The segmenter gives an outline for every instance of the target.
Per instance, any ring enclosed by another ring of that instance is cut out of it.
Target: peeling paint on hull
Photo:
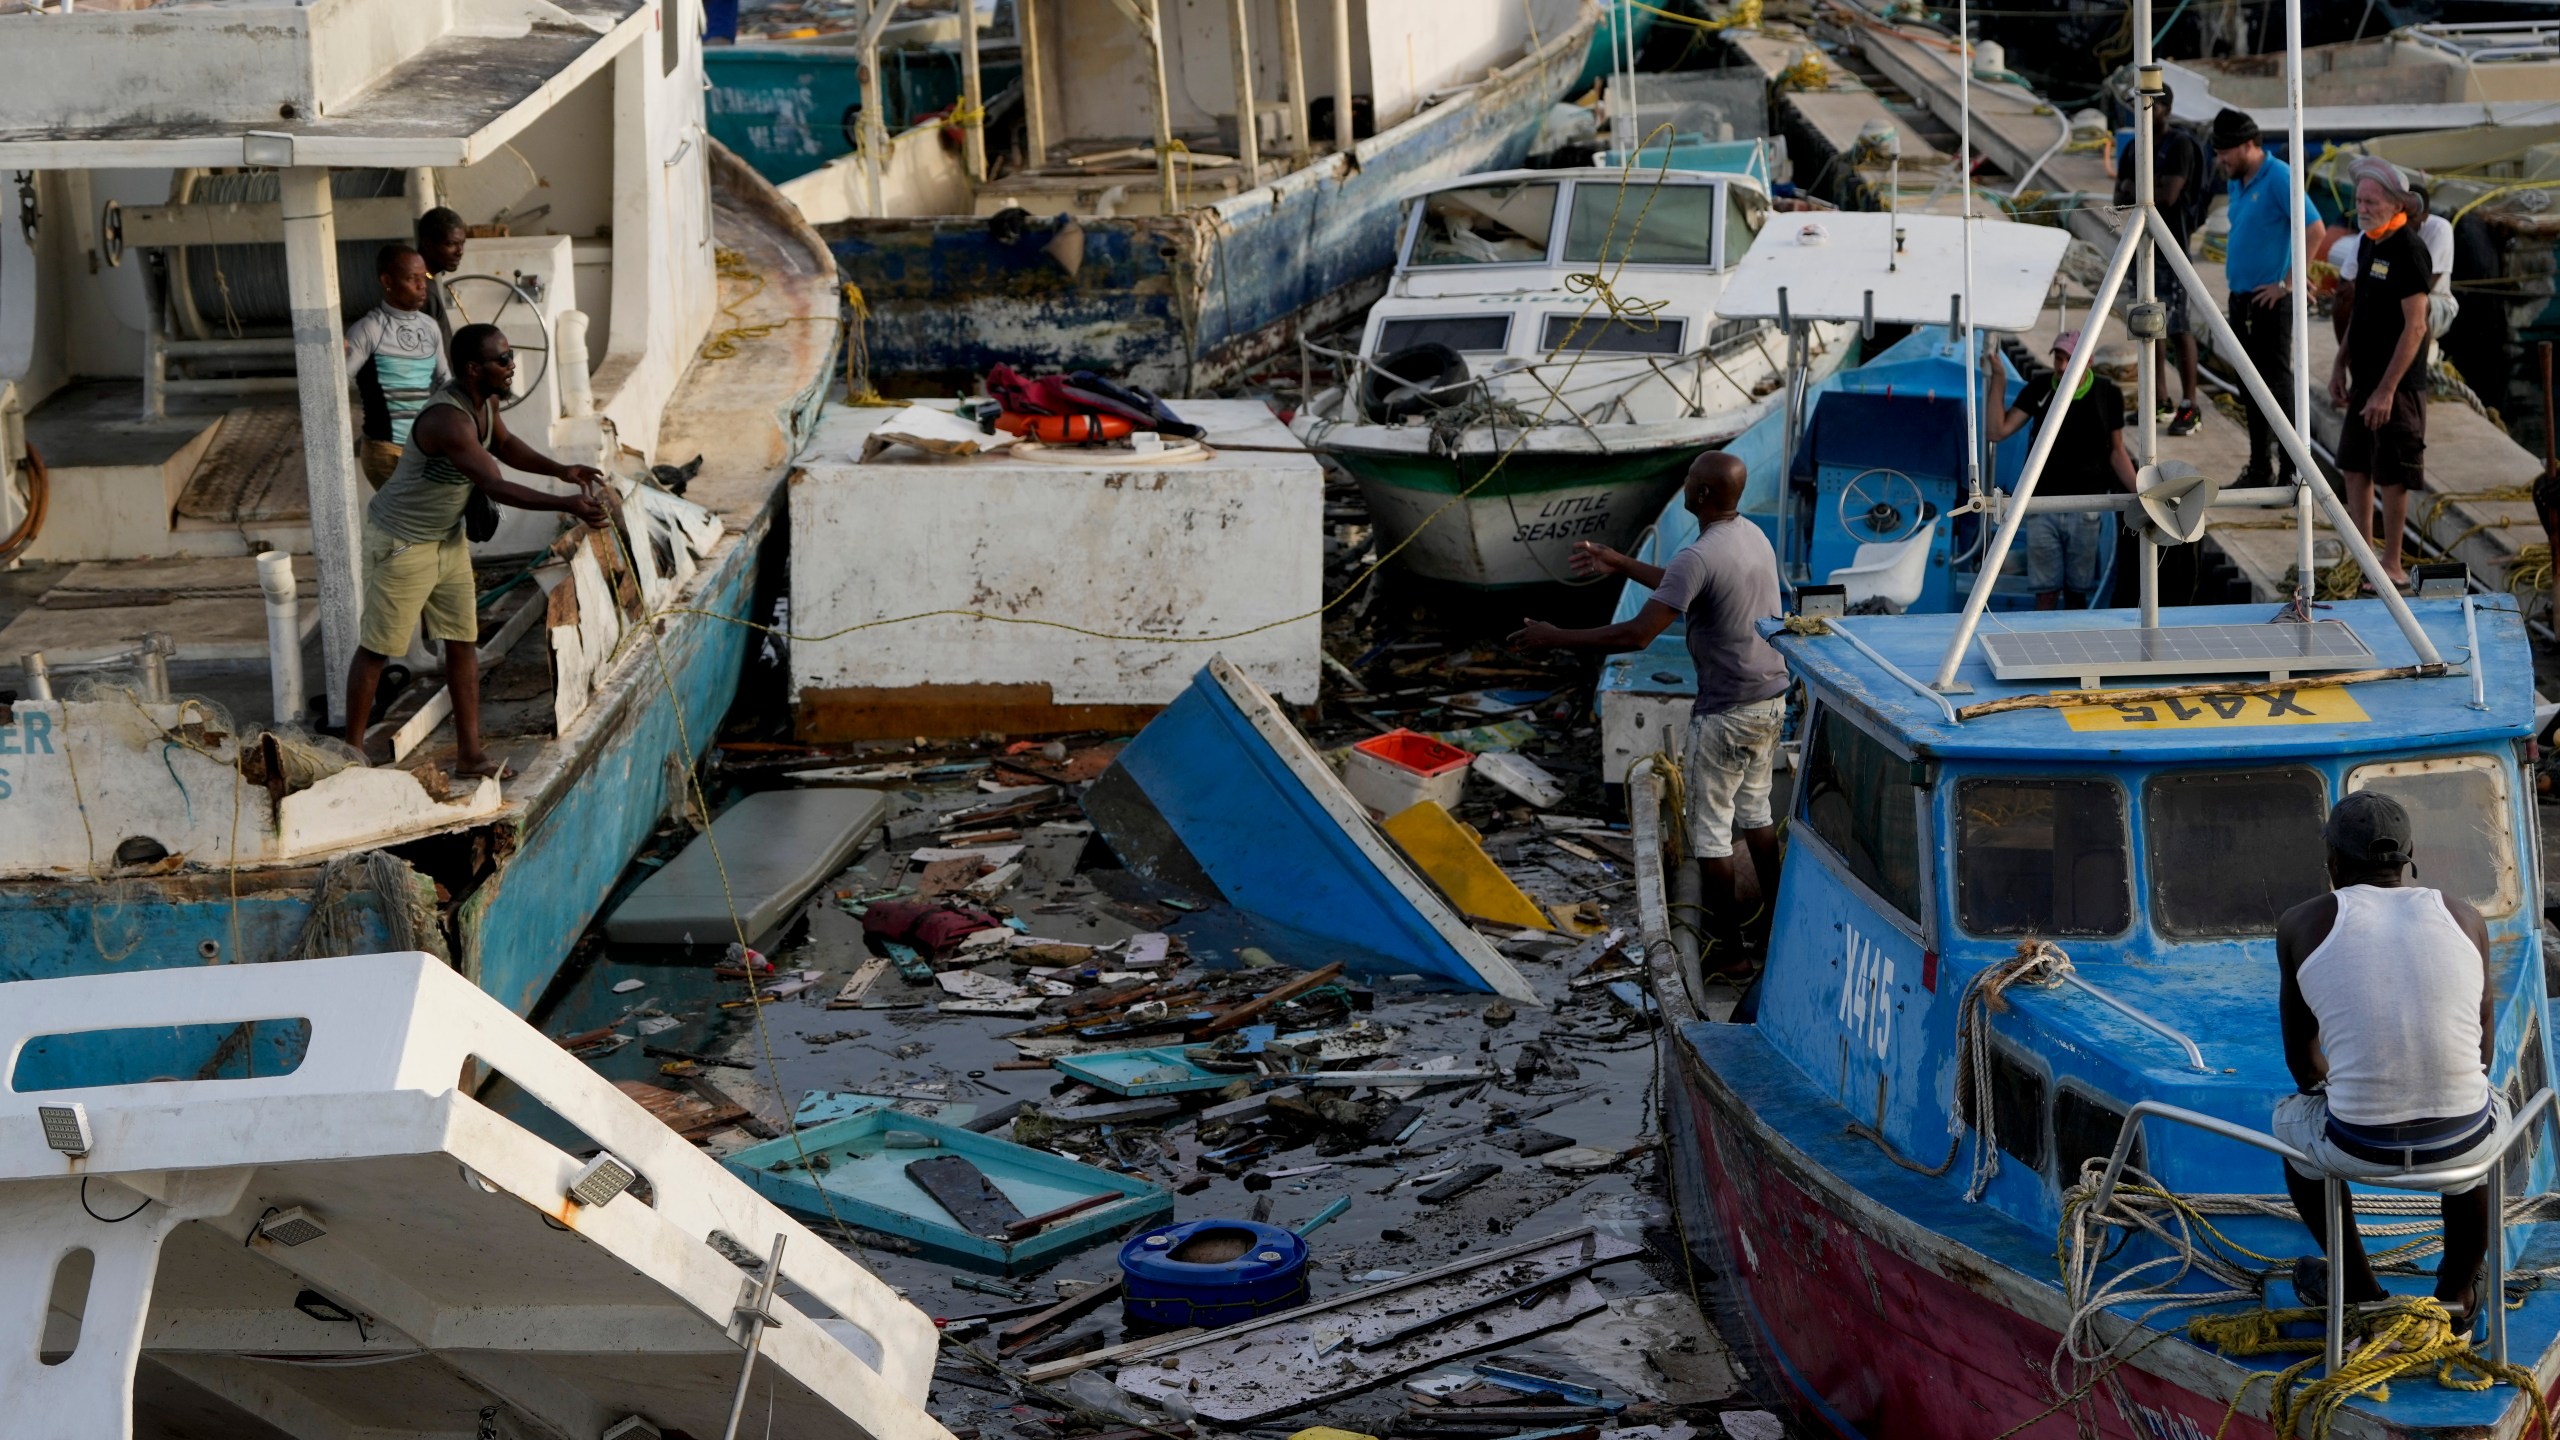
[[[1520,164],[1543,116],[1579,73],[1598,14],[1594,12],[1477,91],[1422,113],[1357,146],[1354,158],[1334,155],[1239,196],[1172,216],[1079,218],[1085,244],[1082,266],[1071,278],[1043,253],[1053,231],[1041,216],[1010,244],[999,243],[981,218],[966,216],[848,220],[821,226],[843,275],[863,291],[872,375],[904,392],[937,393],[976,381],[997,361],[1028,372],[1093,369],[1174,397],[1227,386],[1289,349],[1297,335],[1333,324],[1363,309],[1381,293],[1394,257],[1400,197],[1439,181]]]

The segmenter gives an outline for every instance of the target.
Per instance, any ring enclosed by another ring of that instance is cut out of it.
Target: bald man
[[[1763,950],[1777,891],[1780,851],[1771,805],[1773,767],[1789,680],[1784,661],[1760,636],[1757,623],[1781,614],[1781,594],[1775,552],[1762,531],[1738,513],[1748,474],[1740,458],[1710,451],[1693,462],[1684,481],[1683,504],[1699,523],[1699,537],[1659,568],[1592,542],[1578,543],[1570,559],[1577,574],[1628,578],[1654,592],[1635,617],[1603,628],[1570,631],[1531,619],[1510,640],[1522,649],[1569,648],[1614,652],[1644,649],[1677,618],[1686,616],[1685,640],[1699,679],[1684,759],[1688,845],[1699,861],[1711,938]],[[1736,912],[1735,838],[1747,845],[1765,903],[1748,935]]]

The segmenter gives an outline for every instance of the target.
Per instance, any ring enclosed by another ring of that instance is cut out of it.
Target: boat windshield
[[[2238,771],[2195,772],[2154,777],[2145,790],[2144,812],[2154,920],[2162,934],[2179,937],[2216,937],[2271,934],[2286,908],[2329,890],[2322,836],[2327,790],[2322,775],[2305,767]]]
[[[1770,207],[1767,197],[1745,186],[1726,185],[1725,232],[1722,242],[1727,266],[1739,264],[1763,226]]]
[[[1958,911],[1965,929],[1979,935],[2111,935],[2123,932],[2132,920],[2125,794],[2117,784],[2101,779],[1979,778],[1963,781],[1957,791]]]
[[[1425,197],[1419,231],[1413,243],[1410,264],[1418,266],[1543,263],[1548,255],[1558,187],[1554,182],[1521,181],[1440,191]]]
[[[2348,774],[2347,791],[2371,789],[2390,795],[2406,807],[2413,822],[2412,847],[2417,883],[2468,901],[2485,915],[2504,915],[2516,906],[2521,889],[2511,837],[2505,771],[2491,755],[2470,755],[2364,765]]]
[[[1805,769],[1805,816],[1810,827],[1838,854],[1850,874],[1911,920],[1919,919],[1921,839],[1917,789],[1910,765],[1835,711],[1824,710]]]
[[[1631,178],[1625,185],[1587,181],[1576,186],[1564,257],[1569,262],[1587,263],[1708,266],[1715,263],[1713,228],[1719,186],[1700,184],[1658,186]]]

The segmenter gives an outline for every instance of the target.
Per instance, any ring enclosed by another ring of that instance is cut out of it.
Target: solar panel
[[[1986,633],[1980,637],[1995,676],[2003,680],[2070,678],[2093,682],[2104,676],[2254,673],[2281,679],[2297,672],[2366,668],[2375,658],[2346,622],[2326,619],[2308,624],[2278,623]]]

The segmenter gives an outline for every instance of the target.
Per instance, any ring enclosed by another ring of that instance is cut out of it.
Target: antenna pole
[[[2300,434],[2310,434],[2309,319],[2307,290],[2309,257],[2303,217],[2308,159],[2304,131],[2300,0],[2286,0],[2286,89],[2288,113],[2289,247],[2292,377],[2291,411],[2294,427]],[[2310,474],[2300,475],[2296,511],[2298,527],[2296,605],[2301,619],[2309,621],[2316,590],[2313,520],[2315,505]]]
[[[2134,0],[2132,26],[2134,31],[2136,87],[2134,161],[2136,168],[2136,211],[2126,221],[2142,235],[2135,274],[2137,314],[2158,316],[2154,272],[2159,249],[2147,219],[2156,213],[2156,126],[2166,106],[2162,75],[2152,53],[2152,12],[2150,0]],[[2139,427],[2134,450],[2138,470],[2157,463],[2157,406],[2165,333],[2148,337],[2137,334]],[[2138,533],[2141,627],[2158,628],[2157,549],[2147,530]]]
[[[1958,64],[1962,129],[1959,166],[1963,191],[1961,204],[1964,287],[1961,342],[1967,379],[1965,413],[1968,498],[1980,497],[1983,487],[1980,463],[1979,397],[1982,386],[1982,374],[1971,300],[1974,284],[1974,186],[1972,178],[1970,83],[1973,53],[1969,22],[1969,0],[1959,0]]]

